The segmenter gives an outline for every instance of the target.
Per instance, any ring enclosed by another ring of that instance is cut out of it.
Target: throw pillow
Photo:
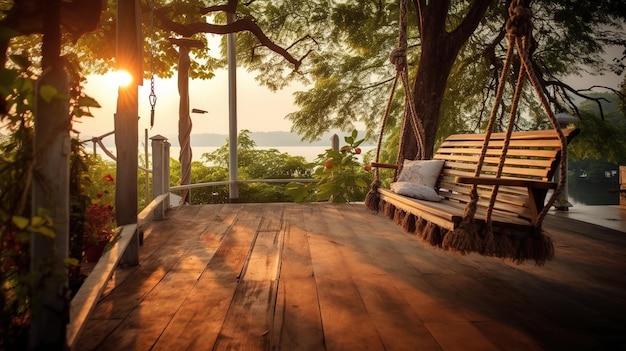
[[[403,164],[402,170],[397,180],[399,182],[411,182],[424,185],[431,188],[434,188],[443,167],[444,160],[405,160]]]
[[[432,188],[424,185],[411,182],[395,182],[390,184],[391,191],[401,195],[408,196],[413,198],[425,200],[430,201],[440,201],[441,199],[435,190]]]

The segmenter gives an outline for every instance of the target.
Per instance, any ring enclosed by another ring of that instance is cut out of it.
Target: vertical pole
[[[236,33],[229,33],[227,38],[228,60],[229,94],[229,182],[229,198],[231,203],[235,203],[239,201],[238,177],[237,136],[238,132],[237,123],[237,106],[236,71],[237,67],[236,60]],[[236,19],[235,13],[227,13],[228,24],[234,22]]]
[[[146,170],[149,169],[149,158],[148,135],[148,131],[147,127],[144,131],[144,167]],[[151,201],[150,197],[150,193],[149,180],[150,182],[149,172],[145,170],[144,182],[145,181],[144,192],[144,196],[146,207]]]
[[[189,71],[191,63],[189,55],[190,48],[203,48],[204,44],[201,41],[183,38],[170,38],[169,41],[173,44],[179,46],[178,75],[179,104],[178,137],[180,148],[179,159],[181,167],[181,172],[180,185],[186,185],[191,184],[191,173],[192,151],[190,143],[192,127],[192,121],[190,117],[189,106]],[[180,205],[182,205],[190,203],[190,189],[183,189],[181,195]]]
[[[53,0],[44,2],[44,30],[42,50],[42,66],[44,70],[36,85],[34,152],[36,164],[32,187],[32,216],[45,215],[51,217],[55,237],[51,238],[35,232],[31,236],[31,270],[37,279],[32,282],[31,303],[31,321],[29,333],[29,350],[65,350],[66,344],[67,316],[69,312],[69,302],[67,298],[67,271],[62,260],[69,256],[69,154],[71,150],[69,133],[71,122],[68,99],[55,97],[51,100],[43,99],[38,90],[46,86],[53,86],[61,96],[69,95],[69,80],[59,59],[61,43],[60,24],[60,0]]]
[[[568,211],[570,207],[574,207],[569,201],[568,188],[568,184],[567,179],[562,191],[556,200],[553,205],[556,210],[563,211]],[[564,113],[559,113],[555,115],[555,117],[558,123],[558,127],[562,129],[567,128],[569,124],[573,123],[577,123],[579,121],[578,117],[572,116],[568,114]],[[556,182],[563,177],[567,177],[567,174],[561,174],[561,170],[560,167],[557,167],[554,178]],[[565,162],[566,165],[565,169],[568,169],[567,165],[568,161],[566,157]]]
[[[619,166],[619,203],[620,207],[626,207],[626,166]]]
[[[190,144],[190,138],[192,126],[189,110],[189,84],[188,80],[190,64],[189,51],[189,47],[181,45],[179,46],[178,77],[178,88],[180,97],[179,104],[179,112],[178,135],[180,148],[179,159],[181,167],[181,174],[180,185],[187,185],[191,183],[191,170],[192,150]],[[183,189],[181,195],[180,205],[188,204],[190,199],[189,189]]]
[[[164,173],[163,194],[170,194],[170,147],[171,145],[166,139],[163,144],[163,165]],[[168,196],[164,202],[164,206],[163,211],[166,211],[170,206],[170,197]]]
[[[331,149],[335,151],[339,151],[339,137],[337,134],[333,134],[331,137]]]
[[[137,0],[117,1],[117,49],[116,57],[118,68],[127,70],[133,76],[133,81],[126,87],[120,86],[118,90],[117,111],[114,116],[115,141],[117,154],[115,205],[117,226],[137,223],[138,197],[137,187],[138,173],[138,86],[143,80],[143,49],[141,35],[140,7]],[[138,253],[139,238],[136,234],[126,251]],[[126,264],[138,265],[138,257],[124,255],[121,260]]]
[[[164,186],[165,178],[165,172],[164,165],[165,153],[164,146],[166,142],[166,138],[160,135],[156,135],[151,138],[152,156],[152,174],[153,178],[152,183],[152,195],[153,199],[164,193],[165,185]],[[163,205],[160,205],[155,211],[155,219],[162,219],[165,210]]]

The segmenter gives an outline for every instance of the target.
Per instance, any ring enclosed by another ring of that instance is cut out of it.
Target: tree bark
[[[69,252],[69,164],[71,119],[69,112],[69,101],[63,97],[69,95],[69,79],[60,61],[61,36],[60,27],[60,0],[47,1],[43,8],[47,14],[43,25],[42,64],[44,72],[37,82],[36,90],[34,152],[36,162],[35,173],[32,189],[32,216],[45,215],[50,216],[55,236],[49,237],[34,231],[31,236],[31,270],[37,278],[32,282],[31,303],[31,318],[28,350],[64,350],[66,346],[66,328],[69,303],[67,296],[67,272],[64,262]],[[51,88],[56,89],[57,94],[51,97],[43,93]]]
[[[421,120],[424,128],[424,154],[427,159],[432,158],[435,143],[441,105],[444,97],[448,77],[459,51],[475,30],[488,7],[494,0],[476,0],[472,2],[466,16],[459,26],[449,33],[445,26],[450,4],[450,0],[429,1],[427,5],[425,0],[418,0],[417,4],[421,10],[417,13],[422,15],[416,18],[417,24],[420,29],[421,49],[418,68],[413,84],[412,97],[416,108],[417,118]],[[402,137],[405,145],[403,157],[407,159],[414,159],[417,154],[418,145],[411,124],[407,124]]]

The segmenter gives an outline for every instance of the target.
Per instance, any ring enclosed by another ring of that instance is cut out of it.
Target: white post
[[[152,172],[153,178],[152,191],[153,199],[158,197],[160,195],[165,193],[165,183],[170,183],[164,179],[166,179],[165,170],[165,162],[164,162],[166,154],[165,146],[167,143],[167,139],[159,134],[150,138],[152,150]],[[162,219],[165,211],[167,207],[161,204],[155,209],[155,219]],[[167,189],[168,193],[169,189]]]
[[[162,161],[164,178],[163,179],[163,194],[170,194],[170,148],[171,144],[166,139],[163,143],[163,156]],[[170,207],[170,198],[169,196],[164,200],[163,213]]]
[[[229,94],[229,182],[229,198],[231,203],[235,203],[239,201],[238,180],[237,134],[238,134],[237,124],[236,75],[236,33],[229,33],[227,38],[228,60]],[[235,13],[227,13],[228,23],[233,23],[236,19]]]
[[[563,190],[557,199],[554,203],[555,209],[561,211],[568,211],[570,207],[573,207],[568,198],[568,183],[566,179],[566,181]],[[567,128],[569,124],[576,123],[580,120],[578,118],[565,113],[560,113],[555,115],[555,117],[561,129]],[[559,180],[561,176],[563,177],[567,177],[567,174],[561,174],[560,167],[558,167],[555,176],[555,180]],[[567,158],[565,158],[566,170],[568,169],[567,164]]]
[[[337,134],[333,134],[331,137],[331,146],[332,150],[337,151],[339,151],[339,137]]]

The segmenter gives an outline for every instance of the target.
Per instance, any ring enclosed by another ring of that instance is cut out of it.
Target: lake
[[[276,146],[272,147],[255,147],[259,150],[263,150],[276,149],[283,153],[287,153],[293,156],[303,156],[307,161],[311,162],[315,160],[319,154],[323,153],[326,149],[331,148],[328,146]],[[213,152],[220,147],[192,147],[192,161],[201,161],[202,154]],[[170,147],[170,157],[177,159],[180,152],[180,147],[172,147]],[[376,148],[373,146],[361,146],[362,154],[358,156],[359,160],[362,160],[362,155]],[[96,152],[106,158],[109,158],[98,148]],[[108,150],[115,155],[115,147],[109,147]],[[143,147],[140,151],[140,155],[144,153]]]

